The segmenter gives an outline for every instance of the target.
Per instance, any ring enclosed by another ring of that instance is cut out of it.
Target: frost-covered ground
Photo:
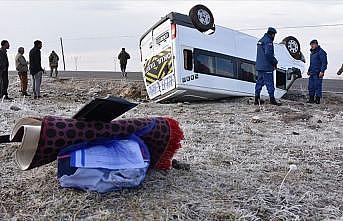
[[[14,152],[18,145],[0,145],[0,219],[40,220],[99,220],[170,220],[297,220],[343,219],[343,97],[330,94],[325,95],[324,104],[319,106],[304,104],[305,97],[301,94],[293,93],[283,100],[284,106],[274,107],[267,104],[259,108],[251,104],[249,98],[232,99],[218,102],[166,104],[143,103],[123,117],[135,117],[159,115],[169,115],[179,120],[185,133],[183,148],[177,153],[176,158],[191,164],[191,171],[172,170],[167,172],[151,171],[143,185],[138,189],[102,194],[91,193],[60,188],[56,179],[56,167],[55,163],[28,171],[20,171],[14,161]],[[40,100],[24,99],[17,97],[15,103],[6,102],[0,104],[0,134],[9,133],[14,121],[20,117],[52,115],[71,116],[87,101],[94,95],[121,94],[137,100],[144,91],[139,83],[104,80],[58,80],[44,79],[43,90],[45,97]],[[18,85],[12,77],[15,89],[10,91],[12,96],[17,91]]]

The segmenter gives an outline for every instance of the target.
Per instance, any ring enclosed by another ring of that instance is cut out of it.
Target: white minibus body
[[[257,38],[244,33],[216,25],[214,34],[207,34],[199,32],[194,26],[187,15],[176,13],[171,13],[163,18],[150,29],[141,37],[140,44],[141,59],[143,68],[143,76],[149,98],[155,101],[176,101],[199,100],[211,100],[224,98],[232,96],[254,96],[254,90],[256,79],[256,72],[255,67]],[[280,98],[284,95],[296,79],[300,77],[304,70],[305,66],[304,61],[298,60],[292,57],[284,44],[280,44],[274,43],[275,56],[278,61],[277,69],[274,73],[275,97]],[[261,94],[263,96],[269,96],[265,87],[264,87]]]

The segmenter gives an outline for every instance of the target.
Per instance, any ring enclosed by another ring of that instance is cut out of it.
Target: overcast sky
[[[0,22],[1,26],[0,39],[9,39],[11,47],[8,53],[11,65],[10,69],[14,69],[14,57],[19,46],[25,47],[28,51],[32,46],[34,40],[39,39],[43,41],[42,57],[43,67],[48,67],[48,55],[53,49],[60,55],[60,48],[59,37],[63,37],[64,41],[67,69],[75,71],[75,58],[77,61],[79,70],[115,70],[114,59],[122,47],[126,47],[132,58],[127,66],[129,71],[141,71],[138,42],[141,35],[163,16],[172,11],[188,14],[189,9],[196,4],[202,3],[209,7],[213,13],[216,24],[235,29],[242,29],[273,26],[277,27],[343,23],[343,1],[184,1],[93,1],[11,1],[0,1]],[[309,41],[314,38],[318,39],[319,43],[328,54],[329,63],[328,76],[333,77],[343,62],[343,25],[334,27],[307,28],[297,29],[280,29],[276,38],[277,42],[290,35],[296,36],[302,45],[302,49],[308,61],[309,55]],[[244,32],[260,38],[265,30],[250,30]],[[120,68],[116,64],[117,71]]]

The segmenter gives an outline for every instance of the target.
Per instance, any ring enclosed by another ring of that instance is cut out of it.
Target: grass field
[[[160,104],[143,102],[136,108],[122,117],[134,117],[164,115],[171,116],[179,121],[185,133],[185,139],[180,150],[176,155],[176,159],[191,164],[191,170],[150,171],[141,188],[103,194],[60,188],[56,176],[56,162],[28,171],[20,171],[14,161],[14,153],[18,145],[0,145],[0,219],[5,220],[239,220],[308,220],[343,219],[343,96],[326,94],[322,105],[304,105],[305,98],[303,94],[293,92],[284,99],[281,107],[266,105],[259,107],[252,105],[250,98],[236,98],[216,102],[194,103]],[[145,94],[142,84],[122,81],[100,80],[55,80],[44,78],[43,87],[44,97],[40,100],[24,99],[17,97],[14,103],[5,102],[0,104],[0,134],[9,133],[16,119],[28,116],[43,116],[47,115],[70,116],[93,96],[103,96],[108,94],[121,95],[131,100],[144,101]],[[13,75],[11,95],[17,94],[18,85]],[[21,109],[15,112],[10,106],[16,106]]]

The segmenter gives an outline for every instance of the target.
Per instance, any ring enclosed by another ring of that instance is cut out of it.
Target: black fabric
[[[78,111],[73,117],[73,119],[81,120],[86,121],[96,121],[109,122],[123,114],[138,105],[118,97],[108,96],[110,97],[104,98],[97,98],[93,100]]]
[[[1,135],[0,138],[0,143],[10,143],[11,142],[10,139],[10,135]]]
[[[6,71],[6,72],[8,71],[9,63],[7,54],[6,50],[1,48],[0,51],[0,72]]]
[[[7,97],[8,93],[8,87],[9,83],[8,76],[8,71],[0,71],[0,98],[1,100],[4,95],[6,95]]]
[[[121,71],[124,72],[126,71],[126,65],[128,64],[120,64]]]
[[[69,176],[74,174],[78,168],[76,167],[71,167],[70,164],[70,155],[69,157],[63,158],[59,158],[58,160],[58,164],[57,177],[59,178],[63,176],[63,175],[67,175]]]
[[[8,80],[8,71],[9,63],[7,54],[6,50],[1,48],[0,51],[0,100],[4,95],[8,95],[8,93],[7,93],[9,81]]]
[[[30,74],[33,75],[39,72],[40,71],[44,71],[42,67],[41,66],[41,52],[39,48],[35,47],[33,48],[32,48],[29,54],[30,70]]]

